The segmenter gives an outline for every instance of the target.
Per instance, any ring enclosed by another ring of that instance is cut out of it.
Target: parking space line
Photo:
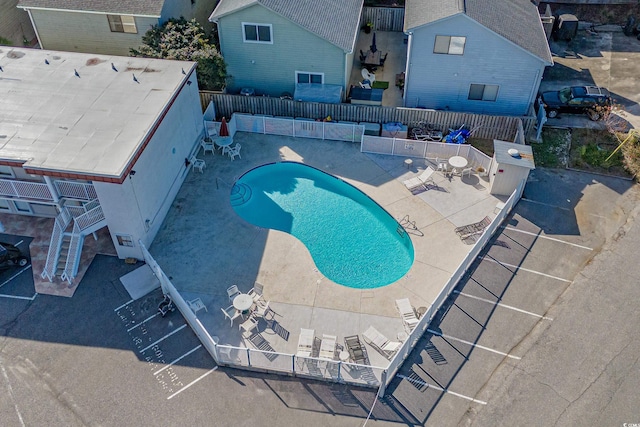
[[[5,285],[15,278],[21,274],[25,271],[32,268],[31,264],[27,266],[23,268],[23,269],[16,273],[0,285],[0,287],[4,286]]]
[[[520,200],[532,203],[546,206],[563,210],[571,212],[573,209],[560,206],[529,199],[523,197]],[[599,218],[606,219],[606,217],[605,216],[592,213],[588,213],[588,215],[593,216]]]
[[[546,277],[565,282],[572,283],[572,281],[555,276],[529,269],[506,263],[493,259],[482,256],[481,259],[496,263],[503,266],[508,267],[515,268],[516,270],[520,270],[528,272]]]
[[[143,349],[139,351],[139,353],[143,353],[150,348],[167,338],[183,329],[187,326],[186,322],[185,324],[173,331],[167,334],[153,343]]]
[[[594,249],[592,248],[580,245],[559,239],[546,236],[539,234],[517,229],[512,227],[503,226],[504,229],[534,236],[552,241],[562,243],[579,248],[592,251]]]
[[[157,316],[160,313],[157,313],[153,315],[144,320],[143,321],[128,329],[127,332],[129,332],[134,329],[148,321]]]
[[[524,310],[508,305],[479,297],[457,291],[454,290],[454,293],[473,299],[489,303],[490,304],[495,305],[529,315],[540,318],[546,320],[554,320],[549,317]]]
[[[156,375],[160,373],[164,370],[170,367],[185,357],[189,355],[197,350],[202,347],[202,345],[198,345],[198,346],[186,353],[181,356],[162,368],[155,372],[154,373],[153,375]]]
[[[132,298],[130,301],[129,299],[129,301],[114,309],[113,311],[116,312],[122,308],[126,306],[134,301]]]
[[[0,297],[4,298],[17,299],[32,301],[35,299],[38,294],[36,293],[31,297],[17,296],[4,294],[0,294]]]
[[[218,366],[216,366],[210,370],[193,381],[184,387],[168,397],[167,396],[167,400],[171,399],[172,398],[191,386],[211,373],[218,369]]]
[[[519,360],[522,358],[520,357],[514,356],[510,354],[503,352],[490,348],[477,344],[464,340],[447,335],[441,333],[427,328],[427,332],[434,334],[434,335],[449,339],[456,341],[484,350],[514,359]]]
[[[413,379],[401,374],[396,375],[412,383],[416,383],[422,386],[426,386],[427,388],[431,388],[446,393],[477,403],[484,405],[487,405],[487,402],[483,401],[451,391],[447,389],[444,389],[434,385],[429,384],[422,380]]]

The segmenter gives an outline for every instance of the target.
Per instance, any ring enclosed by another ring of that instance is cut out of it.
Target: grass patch
[[[468,139],[468,143],[488,156],[493,158],[494,150],[493,139],[489,139],[475,138],[472,137]]]
[[[571,132],[565,129],[543,128],[542,135],[540,143],[535,142],[531,144],[534,155],[534,159],[536,166],[553,168],[562,167],[566,167],[570,144]]]
[[[588,171],[627,177],[631,175],[625,170],[623,153],[619,150],[611,159],[606,160],[616,148],[618,146],[618,142],[614,135],[604,130],[588,129],[573,129],[571,136],[571,148],[569,162],[570,167]]]

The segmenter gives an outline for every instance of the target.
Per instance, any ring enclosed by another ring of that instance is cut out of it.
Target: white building
[[[192,62],[75,53],[3,47],[0,53],[0,211],[20,215],[56,217],[46,266],[41,276],[51,279],[57,274],[71,283],[76,274],[85,236],[107,225],[119,258],[141,258],[138,239],[149,247],[190,168],[187,161],[196,151],[203,132],[203,120],[196,77],[196,64]]]

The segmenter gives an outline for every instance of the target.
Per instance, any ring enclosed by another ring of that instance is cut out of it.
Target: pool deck
[[[207,308],[196,315],[212,336],[217,336],[222,344],[295,354],[300,328],[314,329],[317,338],[325,334],[337,335],[339,345],[347,335],[361,334],[371,325],[394,341],[404,328],[395,307],[395,299],[408,298],[414,307],[428,307],[472,246],[463,243],[454,232],[455,227],[479,221],[486,216],[494,217],[495,204],[506,199],[489,195],[487,181],[477,176],[447,178],[437,172],[434,176],[438,186],[413,196],[401,182],[424,170],[425,160],[414,158],[411,170],[405,167],[403,157],[365,154],[360,152],[360,144],[237,132],[234,139],[242,144],[242,159],[231,160],[217,153],[197,156],[207,162],[203,173],[191,171],[176,198],[162,227],[150,249],[152,255],[186,300],[200,298]],[[406,216],[417,225],[418,230],[409,230],[415,250],[415,261],[409,272],[396,283],[378,289],[360,290],[341,286],[324,277],[316,268],[306,246],[288,233],[258,228],[242,220],[231,207],[229,200],[232,182],[249,169],[268,163],[285,160],[299,161],[338,176],[366,193],[398,220]],[[264,294],[277,314],[270,329],[263,320],[259,325],[261,339],[247,342],[239,332],[237,318],[232,329],[220,309],[231,305],[226,292],[227,287],[236,283],[242,292],[248,292],[256,280],[265,286]],[[371,365],[385,367],[389,362],[374,349],[367,347]]]

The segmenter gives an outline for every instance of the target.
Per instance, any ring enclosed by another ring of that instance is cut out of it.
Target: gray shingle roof
[[[406,31],[462,12],[480,24],[531,53],[546,62],[553,63],[547,40],[542,26],[537,8],[530,0],[406,0],[405,21],[404,27]]]
[[[353,49],[358,31],[363,0],[221,0],[209,19],[214,21],[223,16],[253,4],[260,4],[265,7],[302,27],[333,44],[348,52]]]
[[[24,8],[36,8],[99,12],[118,14],[138,15],[160,17],[165,0],[19,0],[18,7]]]

